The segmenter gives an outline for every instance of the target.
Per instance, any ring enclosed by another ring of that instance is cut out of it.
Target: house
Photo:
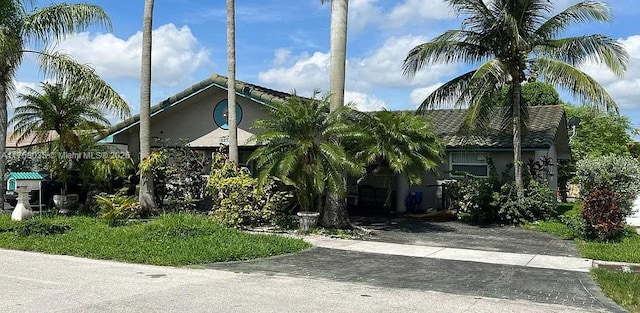
[[[214,75],[193,85],[156,105],[151,108],[151,126],[152,148],[157,148],[167,141],[176,145],[183,139],[193,149],[205,151],[215,151],[228,143],[228,129],[226,117],[227,105],[227,78],[219,75]],[[256,142],[251,142],[250,138],[255,132],[250,128],[256,120],[264,116],[270,103],[277,101],[286,101],[290,94],[238,81],[236,82],[239,155],[241,165],[246,165],[249,156],[256,146]],[[139,114],[112,127],[105,138],[101,142],[125,146],[134,158],[139,155]]]
[[[500,174],[513,160],[511,135],[500,131],[500,120],[495,117],[485,135],[470,137],[459,135],[466,110],[434,110],[425,114],[433,123],[436,133],[442,137],[446,146],[445,161],[437,173],[425,173],[425,183],[420,186],[409,186],[402,177],[392,177],[395,197],[395,208],[399,211],[406,211],[405,200],[410,193],[420,193],[423,200],[416,209],[442,208],[441,181],[456,178],[455,172],[467,172],[480,177],[486,177],[489,173],[489,159]],[[208,78],[151,107],[151,137],[158,140],[157,149],[163,141],[178,143],[182,138],[193,149],[210,152],[218,150],[228,142],[226,113],[227,105],[227,78],[218,74]],[[555,161],[570,158],[570,153],[564,108],[559,106],[530,107],[529,128],[523,130],[522,143],[522,157],[525,162],[530,159],[536,160],[543,156]],[[255,131],[251,127],[254,122],[267,114],[270,103],[277,101],[286,101],[290,94],[243,82],[236,81],[239,154],[241,163],[253,170],[252,165],[247,163],[248,158],[258,145],[250,139]],[[139,155],[139,116],[134,116],[112,127],[107,137],[102,142],[124,146],[134,158]],[[355,204],[361,198],[368,198],[377,203],[383,202],[390,182],[373,176],[359,183],[369,188],[352,189]],[[551,187],[557,187],[556,165],[549,167],[549,179]]]

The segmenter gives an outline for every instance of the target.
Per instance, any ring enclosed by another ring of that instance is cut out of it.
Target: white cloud
[[[453,75],[458,67],[457,65],[436,64],[424,69],[420,70],[412,80],[403,75],[401,66],[403,61],[411,49],[422,43],[427,42],[427,38],[420,36],[409,36],[400,37],[391,37],[377,50],[369,56],[362,58],[351,60],[348,77],[350,83],[360,89],[369,90],[378,87],[399,87],[420,86],[429,85],[437,82],[441,77]]]
[[[401,65],[409,50],[428,39],[420,36],[390,37],[384,44],[368,56],[349,59],[347,65],[346,99],[356,101],[362,110],[379,109],[388,105],[379,97],[384,93],[384,89],[398,88],[406,91],[407,96],[414,88],[433,85],[456,73],[459,65],[434,65],[419,71],[413,79],[406,78],[402,73]],[[313,90],[319,88],[324,92],[328,91],[329,77],[329,53],[316,52],[311,55],[304,53],[298,56],[291,56],[289,50],[280,49],[275,51],[273,63],[275,67],[259,73],[257,81],[276,89],[289,91],[295,89],[300,95],[310,95]],[[401,103],[394,103],[394,105],[408,105]]]
[[[371,24],[379,23],[382,17],[382,13],[381,9],[377,4],[378,0],[351,0],[349,3],[349,18],[350,18],[348,27],[350,31],[359,31],[363,30],[367,26]]]
[[[140,73],[140,60],[142,33],[138,31],[136,34],[126,39],[119,38],[110,33],[106,34],[92,35],[88,33],[82,33],[69,37],[58,45],[58,49],[71,55],[79,62],[89,64],[94,67],[99,75],[106,79],[130,78],[139,79]],[[175,86],[191,80],[190,76],[200,67],[210,62],[207,50],[202,48],[187,25],[179,28],[172,24],[167,24],[159,27],[153,31],[152,66],[154,84],[161,86]]]
[[[435,20],[442,20],[455,18],[448,4],[441,0],[432,1],[416,0],[408,0],[403,3],[394,7],[386,17],[387,21],[386,25],[393,27],[400,27],[416,20],[423,21],[426,19]]]
[[[603,65],[590,63],[582,67],[582,70],[591,76],[604,86],[609,93],[616,101],[619,107],[624,108],[640,108],[640,73],[640,35],[635,35],[627,38],[619,40],[625,47],[630,57],[628,71],[621,80]]]
[[[308,94],[316,88],[321,88],[328,85],[329,69],[329,54],[325,53],[317,52],[311,55],[304,54],[298,57],[293,57],[289,64],[283,64],[281,58],[282,54],[281,50],[277,50],[274,63],[282,65],[258,74],[258,81],[271,85],[275,85],[277,89],[288,91],[295,89],[301,94]]]
[[[14,107],[13,108],[24,105],[23,101],[19,99],[18,95],[23,94],[27,94],[31,91],[29,89],[39,90],[40,83],[32,82],[14,81],[14,90],[9,93],[9,99],[10,107]],[[12,113],[13,110],[9,110],[9,113]]]
[[[435,84],[427,87],[417,88],[412,91],[411,90],[410,98],[411,104],[416,108],[423,102],[426,97],[430,95],[435,90],[443,85],[443,83],[437,83]]]
[[[354,104],[356,109],[362,111],[376,111],[387,108],[385,101],[374,96],[369,95],[364,93],[349,91],[345,91],[345,102]]]

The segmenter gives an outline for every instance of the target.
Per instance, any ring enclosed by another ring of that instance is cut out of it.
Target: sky
[[[354,102],[360,110],[399,109],[415,109],[429,93],[448,80],[470,69],[469,64],[440,64],[424,68],[412,80],[402,75],[401,64],[410,49],[433,38],[447,29],[460,29],[461,18],[456,17],[444,1],[436,0],[349,0],[346,101]],[[237,0],[236,8],[237,79],[278,90],[309,96],[315,90],[328,91],[329,75],[330,4],[321,5],[320,0]],[[163,0],[155,2],[152,64],[152,105],[159,102],[215,73],[226,75],[226,9],[224,0]],[[68,37],[56,45],[56,49],[67,53],[81,63],[90,65],[128,101],[134,114],[139,113],[140,60],[143,1],[85,0],[103,7],[112,19],[112,29],[94,29]],[[631,56],[628,72],[620,79],[598,64],[586,64],[582,69],[599,81],[615,99],[622,114],[630,118],[635,127],[640,128],[640,28],[636,27],[640,12],[637,0],[608,0],[614,19],[609,24],[583,24],[569,30],[560,36],[605,34],[621,42]],[[16,76],[16,89],[18,93],[34,88],[43,80],[33,58],[26,57]],[[552,0],[558,11],[579,1]],[[571,98],[566,91],[560,90],[564,101],[577,104],[581,101]],[[12,107],[21,103],[14,97]]]

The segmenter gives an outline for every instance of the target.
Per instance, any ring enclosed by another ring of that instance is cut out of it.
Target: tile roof
[[[9,179],[9,178],[13,178],[17,180],[41,180],[45,178],[39,173],[37,172],[12,172],[5,175],[5,181]]]
[[[430,110],[424,114],[431,119],[436,133],[443,138],[447,148],[475,147],[480,148],[513,148],[513,137],[510,129],[501,132],[501,125],[502,119],[501,114],[494,114],[492,118],[487,132],[481,135],[466,136],[461,132],[466,109],[447,109],[443,110]],[[529,117],[527,128],[522,130],[522,148],[549,148],[554,142],[556,134],[565,118],[564,106],[560,105],[554,105],[550,106],[534,106],[529,108]]]

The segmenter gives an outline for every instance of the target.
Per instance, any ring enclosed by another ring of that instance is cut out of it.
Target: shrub
[[[155,151],[147,158],[140,163],[140,169],[142,172],[147,171],[151,171],[154,179],[154,197],[159,209],[166,213],[171,212],[190,211],[196,208],[197,203],[203,199],[207,181],[203,174],[205,174],[204,170],[207,166],[207,162],[204,154],[190,148],[183,142],[177,144],[173,144],[169,141],[163,141],[158,143],[162,146],[159,151]]]
[[[207,191],[212,198],[213,206],[210,215],[213,220],[224,225],[237,228],[248,226],[256,226],[269,223],[285,205],[289,198],[288,193],[277,191],[273,181],[260,186],[257,179],[252,177],[246,169],[238,167],[228,161],[224,155],[216,154],[213,158],[212,171],[207,186]]]
[[[623,216],[628,216],[631,212],[632,204],[633,200],[640,191],[640,163],[632,157],[610,155],[597,158],[580,160],[576,165],[578,181],[580,183],[582,196],[585,197],[596,190],[608,190],[616,195],[618,208],[622,211]]]
[[[21,222],[14,226],[0,229],[0,232],[14,232],[16,235],[21,236],[39,235],[44,236],[60,234],[73,230],[70,226],[66,225],[60,225],[47,223],[43,221],[39,220],[26,220],[28,221]]]
[[[620,203],[617,193],[604,189],[596,189],[588,194],[583,208],[582,215],[586,224],[587,235],[598,240],[605,240],[615,238],[623,232],[624,228],[624,215],[618,204]]]
[[[454,182],[446,184],[447,197],[449,202],[449,208],[458,212],[459,217],[464,217],[465,220],[478,223],[492,223],[497,222],[509,224],[515,224],[549,218],[553,211],[553,191],[547,186],[546,181],[541,182],[530,180],[525,189],[525,197],[518,206],[515,184],[511,182],[501,185],[498,179],[486,179],[470,177],[465,177]]]
[[[499,221],[506,224],[522,224],[522,223],[548,219],[554,211],[553,200],[553,191],[547,186],[546,182],[539,182],[535,180],[530,180],[524,191],[524,197],[519,204],[517,197],[517,192],[515,183],[509,183],[504,185],[500,188],[500,192],[494,192],[492,196],[493,200],[491,205],[497,209],[497,216]]]
[[[110,226],[115,226],[120,225],[129,220],[140,215],[140,207],[138,201],[135,197],[129,197],[116,194],[114,195],[97,195],[95,198],[98,209],[101,218],[105,219]]]
[[[472,222],[487,223],[497,221],[496,210],[491,204],[492,200],[491,196],[497,188],[494,181],[470,176],[466,176],[462,178],[446,184],[446,194],[448,201],[450,210],[455,210],[460,214],[464,215],[468,214],[469,218]]]

